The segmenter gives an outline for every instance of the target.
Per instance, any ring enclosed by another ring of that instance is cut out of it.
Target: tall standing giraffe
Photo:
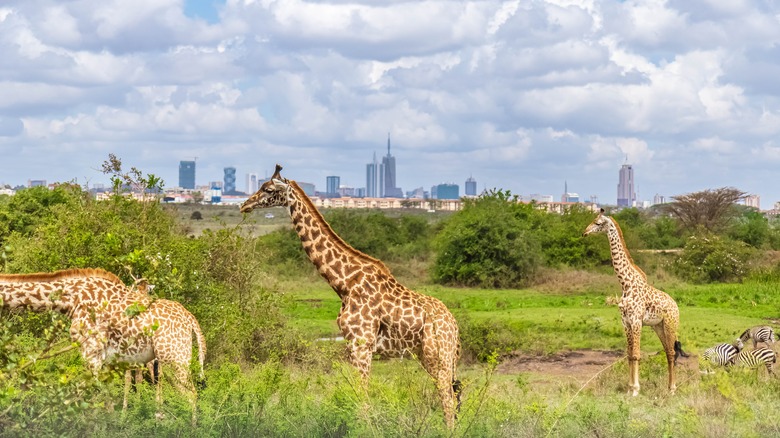
[[[192,353],[192,338],[193,332],[197,340],[201,367],[201,379],[206,346],[196,318],[179,303],[167,300],[152,300],[144,289],[131,290],[114,274],[98,269],[72,269],[47,273],[21,274],[0,274],[0,298],[3,306],[38,311],[57,311],[71,318],[70,334],[72,339],[80,344],[80,352],[90,370],[96,374],[106,363],[121,362],[138,368],[156,359],[159,363],[173,365],[175,372],[174,385],[188,396],[193,408],[193,423],[196,417],[195,408],[196,392],[189,378],[189,363]],[[127,400],[129,370],[125,377],[125,407]],[[157,401],[161,404],[161,387],[157,384]]]
[[[627,339],[627,350],[629,365],[629,390],[633,396],[638,395],[640,387],[639,378],[640,343],[642,325],[650,325],[659,337],[666,354],[668,366],[668,389],[673,394],[676,389],[674,368],[677,362],[678,355],[686,357],[677,336],[679,321],[679,309],[674,299],[664,292],[650,285],[645,274],[633,261],[629,253],[620,228],[615,219],[605,215],[603,209],[584,232],[583,236],[600,232],[606,233],[609,240],[613,267],[622,288],[622,297],[619,304],[623,325]]]
[[[400,356],[411,352],[418,357],[424,369],[435,379],[447,426],[453,428],[460,395],[460,383],[456,378],[456,365],[460,355],[459,327],[451,313],[443,303],[437,299],[411,290],[400,284],[382,262],[353,248],[335,233],[297,183],[280,176],[281,166],[277,165],[273,176],[241,205],[240,212],[247,213],[255,209],[277,206],[287,207],[295,229],[306,253],[321,275],[338,295],[342,303],[337,323],[348,345],[350,362],[360,371],[364,383],[369,377],[373,353],[389,356]]]

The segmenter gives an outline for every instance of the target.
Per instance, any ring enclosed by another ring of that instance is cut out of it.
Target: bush
[[[495,191],[474,200],[465,200],[463,209],[452,216],[435,239],[436,258],[433,268],[434,282],[457,285],[498,288],[518,287],[528,282],[541,264],[542,255],[539,241],[530,230],[536,217],[545,213],[537,211],[533,205],[519,203],[508,191]]]
[[[581,206],[575,205],[567,208],[562,214],[545,214],[539,227],[538,233],[540,237],[543,254],[547,265],[553,267],[564,265],[575,267],[589,267],[611,263],[609,248],[607,239],[582,238],[582,234],[586,227],[596,216],[593,212]]]
[[[677,259],[673,270],[677,275],[686,280],[697,283],[735,281],[740,280],[748,274],[748,262],[755,253],[746,243],[719,236],[708,232],[700,232],[688,238],[681,254]]]

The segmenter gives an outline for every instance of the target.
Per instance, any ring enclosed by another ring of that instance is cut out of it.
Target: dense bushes
[[[745,243],[706,232],[701,233],[690,237],[674,265],[674,270],[681,278],[695,283],[710,282],[719,282],[739,280],[748,274],[748,262],[755,252]]]
[[[464,201],[464,209],[451,217],[435,240],[437,254],[433,269],[433,277],[436,282],[483,287],[517,287],[528,281],[540,265],[542,256],[540,241],[532,230],[534,220],[530,217],[542,214],[531,205],[508,201],[512,198],[508,192],[497,191],[476,199]]]
[[[199,319],[209,346],[207,360],[212,365],[227,362],[243,363],[267,360],[270,356],[287,361],[284,351],[295,352],[299,341],[295,331],[284,330],[284,320],[279,309],[279,298],[261,265],[270,254],[257,254],[256,239],[235,227],[206,233],[195,239],[188,237],[179,226],[174,216],[155,202],[139,202],[119,194],[106,201],[98,201],[77,186],[63,186],[50,191],[37,189],[22,190],[10,200],[5,199],[0,205],[5,253],[3,272],[38,272],[81,267],[102,268],[117,274],[128,284],[136,278],[144,277],[156,286],[152,292],[156,296],[180,301]],[[35,360],[71,343],[66,324],[53,324],[51,315],[1,311],[0,372],[0,429],[4,421],[18,422],[47,410],[54,420],[104,403],[106,398],[93,397],[96,392],[107,394],[85,369],[75,349],[52,360]],[[105,377],[115,385],[119,381],[109,372]]]

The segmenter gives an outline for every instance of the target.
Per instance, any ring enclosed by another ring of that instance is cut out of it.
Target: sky
[[[178,185],[178,161],[197,159],[196,184],[222,180],[224,167],[236,166],[239,191],[248,172],[269,176],[278,162],[287,178],[313,183],[324,191],[326,175],[339,175],[344,186],[365,187],[365,164],[386,154],[388,133],[397,165],[397,184],[405,191],[447,182],[463,184],[472,175],[480,189],[501,187],[519,195],[550,194],[559,199],[566,183],[570,192],[608,204],[616,203],[619,168],[626,163],[633,165],[638,200],[729,186],[760,196],[763,210],[780,200],[780,2],[769,0],[670,0],[666,1],[564,0],[491,1],[307,0],[3,0],[0,4],[0,182],[19,186],[31,179],[109,184],[99,169],[111,153],[125,164],[164,178],[166,188]]]

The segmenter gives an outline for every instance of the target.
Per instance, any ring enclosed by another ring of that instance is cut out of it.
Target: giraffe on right
[[[614,219],[604,214],[604,209],[584,231],[583,236],[587,236],[593,233],[606,233],[609,240],[613,267],[621,285],[622,295],[619,306],[627,341],[627,352],[629,364],[629,392],[634,396],[638,395],[640,387],[639,378],[640,343],[642,325],[650,325],[659,337],[666,354],[668,366],[668,386],[670,393],[674,393],[676,389],[674,369],[679,356],[687,357],[677,337],[677,331],[679,323],[679,309],[674,299],[664,292],[650,285],[645,274],[633,261],[629,253],[619,225]]]

